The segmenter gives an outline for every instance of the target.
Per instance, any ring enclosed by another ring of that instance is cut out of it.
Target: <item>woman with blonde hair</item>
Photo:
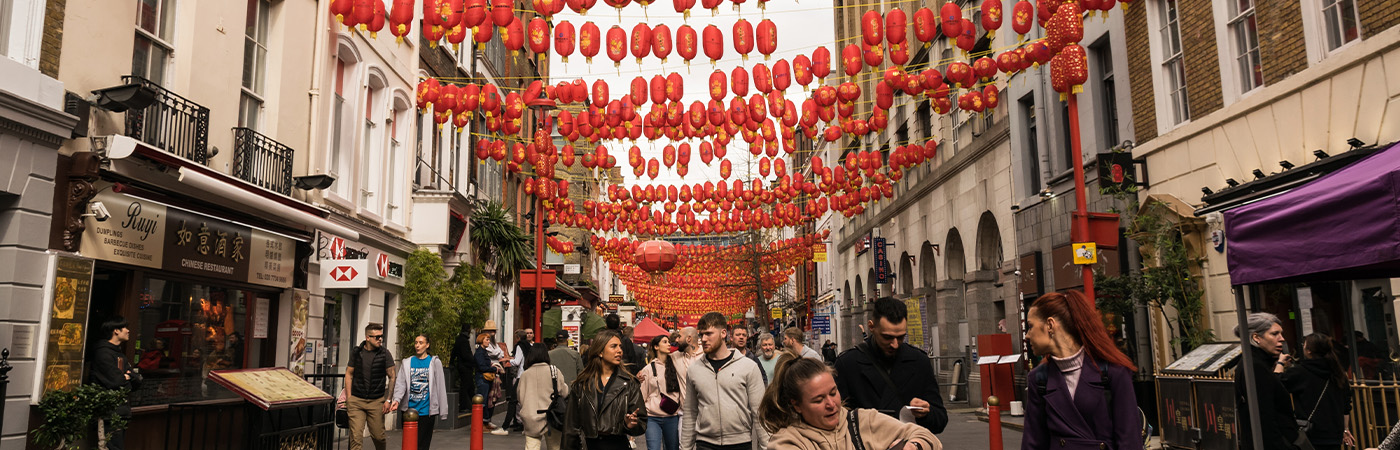
[[[771,434],[768,450],[850,450],[854,449],[879,450],[939,450],[943,447],[937,437],[918,424],[906,423],[872,409],[849,409],[844,407],[833,377],[832,369],[816,359],[789,357],[779,363],[758,410],[763,427]]]

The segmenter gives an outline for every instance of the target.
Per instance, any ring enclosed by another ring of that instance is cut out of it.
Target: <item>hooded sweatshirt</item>
[[[687,369],[680,441],[682,450],[695,450],[697,440],[719,445],[729,445],[749,442],[754,450],[767,449],[767,434],[760,424],[757,413],[765,390],[765,386],[758,364],[731,349],[729,359],[717,372],[705,356],[695,360]]]
[[[867,450],[878,449],[885,449],[902,440],[916,442],[926,450],[942,450],[941,442],[929,431],[916,423],[905,423],[872,409],[857,409],[860,436]],[[769,442],[768,450],[845,450],[853,448],[844,408],[834,430],[823,430],[800,421],[773,434]]]
[[[1350,388],[1339,388],[1333,383],[1332,368],[1323,358],[1300,359],[1295,365],[1280,375],[1280,380],[1293,397],[1295,418],[1301,420],[1311,419],[1313,426],[1307,433],[1312,443],[1331,446],[1342,444],[1344,425],[1344,416],[1351,412],[1352,394]]]

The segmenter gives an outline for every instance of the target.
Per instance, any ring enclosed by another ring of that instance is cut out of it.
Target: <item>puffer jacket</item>
[[[351,385],[350,395],[363,399],[380,399],[392,394],[386,381],[390,371],[394,369],[395,365],[392,353],[382,345],[374,350],[367,350],[367,341],[363,342],[352,351],[348,365],[355,370]]]
[[[640,436],[646,432],[646,410],[639,383],[634,376],[619,368],[614,373],[615,380],[608,386],[602,404],[598,403],[597,390],[590,386],[586,379],[580,377],[569,387],[563,440],[561,448],[571,450],[586,450],[586,439],[612,435],[621,435]],[[625,427],[625,416],[630,413],[635,413],[638,421],[634,427]]]

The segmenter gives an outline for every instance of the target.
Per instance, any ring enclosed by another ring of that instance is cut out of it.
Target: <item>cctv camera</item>
[[[94,217],[98,222],[103,222],[109,219],[112,216],[103,203],[99,201],[89,203],[89,209],[92,214],[86,214],[82,216],[89,216]]]
[[[1021,272],[1019,269],[1014,271],[1014,276],[1020,277],[1022,273]]]

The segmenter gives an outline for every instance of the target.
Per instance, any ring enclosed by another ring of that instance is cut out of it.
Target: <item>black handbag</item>
[[[349,429],[349,424],[348,409],[342,408],[337,408],[335,411],[335,424],[338,428]]]
[[[543,412],[549,427],[556,430],[563,430],[565,426],[565,419],[567,412],[567,396],[560,396],[557,387],[556,369],[550,365],[551,377],[551,384],[552,392],[550,398],[550,403],[547,409],[538,412]]]

